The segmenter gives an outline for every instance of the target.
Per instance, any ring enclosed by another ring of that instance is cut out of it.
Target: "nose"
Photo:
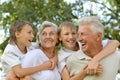
[[[73,35],[71,34],[69,34],[69,38],[73,38]]]
[[[46,38],[48,38],[52,35],[48,34],[47,33]]]
[[[34,38],[34,34],[30,35],[33,37],[31,38]]]
[[[78,41],[82,41],[82,37],[81,34],[78,34]]]

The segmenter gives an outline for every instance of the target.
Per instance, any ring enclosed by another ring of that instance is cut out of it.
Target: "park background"
[[[105,39],[115,39],[119,41],[120,43],[120,1],[118,0],[0,0],[0,55],[1,55],[8,41],[9,37],[9,28],[12,23],[16,20],[25,20],[30,22],[33,26],[34,31],[34,35],[36,35],[38,29],[42,22],[47,20],[55,23],[58,25],[63,22],[66,21],[72,21],[78,28],[77,21],[78,19],[84,16],[98,16],[101,20],[104,25],[105,31]],[[117,80],[120,80],[118,77]],[[35,40],[36,39],[32,40],[35,41]],[[120,45],[119,48],[120,50]]]

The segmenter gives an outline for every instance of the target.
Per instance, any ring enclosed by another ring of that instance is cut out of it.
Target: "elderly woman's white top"
[[[28,52],[22,61],[22,66],[23,68],[36,66],[41,65],[46,61],[50,60],[49,59],[44,53],[42,50],[38,49],[34,49],[34,50]],[[43,70],[31,75],[31,76],[33,80],[61,80],[60,74],[59,73],[57,68],[56,66],[54,70]]]

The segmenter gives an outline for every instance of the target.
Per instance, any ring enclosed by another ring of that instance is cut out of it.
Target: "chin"
[[[85,52],[88,50],[84,47],[84,49],[82,46],[82,51]]]
[[[28,44],[26,46],[28,47],[32,44]]]

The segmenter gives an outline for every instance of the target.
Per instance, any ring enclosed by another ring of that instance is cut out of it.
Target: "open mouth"
[[[27,40],[31,43],[33,41],[31,40]]]
[[[86,43],[83,42],[81,43],[82,47],[85,47]]]

